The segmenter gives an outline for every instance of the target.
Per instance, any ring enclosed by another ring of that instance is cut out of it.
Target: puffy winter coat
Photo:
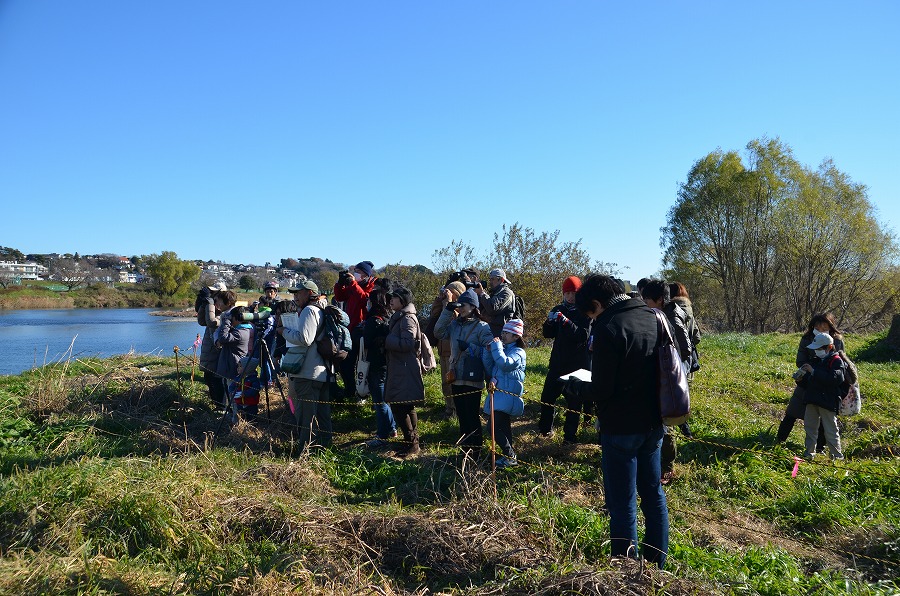
[[[514,417],[524,413],[524,403],[523,399],[526,362],[526,355],[525,350],[513,344],[504,345],[500,342],[492,342],[484,350],[483,362],[488,375],[495,379],[498,391],[494,391],[493,402],[494,410],[505,412]],[[484,409],[485,413],[490,413],[490,395],[485,400]]]
[[[475,359],[480,361],[482,353],[480,349],[486,346],[494,337],[489,326],[484,322],[473,317],[462,320],[454,317],[452,311],[443,309],[435,326],[435,335],[440,339],[450,339],[451,349],[450,363],[456,375],[456,379],[452,384],[481,388],[485,386],[483,378],[466,379],[464,375],[467,359]],[[462,343],[466,344],[468,348],[461,348]],[[469,351],[468,346],[474,348]]]
[[[398,311],[394,312],[388,324],[390,330],[385,338],[384,348],[387,364],[387,374],[385,383],[384,398],[387,403],[403,402],[412,405],[420,405],[424,403],[424,384],[419,360],[420,346],[419,336],[420,329],[415,307],[411,302]]]

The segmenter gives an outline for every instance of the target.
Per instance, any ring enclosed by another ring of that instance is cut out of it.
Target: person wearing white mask
[[[800,340],[796,356],[796,365],[799,370],[804,364],[813,362],[816,358],[814,351],[807,347],[819,333],[827,333],[831,336],[835,346],[835,351],[844,351],[844,345],[841,332],[837,329],[835,319],[831,312],[816,313],[811,319],[805,332]],[[805,418],[805,389],[798,384],[795,388],[777,432],[776,443],[786,441],[797,420]],[[819,432],[817,450],[823,450],[826,443],[823,427]]]
[[[812,459],[816,448],[817,430],[820,424],[824,427],[825,436],[832,459],[840,460],[844,459],[841,447],[837,419],[842,395],[846,394],[846,364],[836,351],[833,338],[828,333],[819,333],[806,348],[814,351],[816,358],[812,363],[805,363],[799,369],[803,374],[798,379],[798,383],[805,387],[805,399],[806,405],[804,423],[806,434],[804,458]]]

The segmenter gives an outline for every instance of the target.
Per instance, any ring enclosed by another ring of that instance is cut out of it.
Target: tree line
[[[798,163],[789,146],[778,139],[760,138],[747,143],[744,154],[718,149],[697,160],[689,170],[661,229],[662,276],[688,286],[697,318],[706,329],[722,331],[796,331],[803,328],[814,313],[831,310],[844,329],[870,331],[886,327],[897,310],[900,275],[897,265],[898,246],[894,234],[880,225],[865,185],[854,181],[827,158],[816,169]],[[540,343],[539,328],[547,312],[560,301],[561,285],[566,276],[601,272],[616,276],[621,274],[618,264],[592,260],[579,240],[563,240],[559,230],[539,232],[516,223],[503,226],[484,251],[461,240],[432,252],[433,269],[420,265],[387,264],[376,273],[409,286],[420,312],[424,315],[451,272],[474,267],[483,277],[494,266],[505,270],[514,290],[527,304],[526,329],[531,343]],[[216,279],[192,261],[183,261],[173,252],[131,258],[153,279],[153,286],[162,297],[186,296]],[[313,280],[324,290],[331,291],[343,264],[312,256],[304,259],[282,258],[276,270],[290,269]],[[56,260],[57,271],[72,284],[88,279],[97,263],[77,256]],[[258,291],[268,279],[267,266],[238,276],[239,288]],[[15,249],[0,247],[7,258],[22,255]]]
[[[865,185],[854,181],[827,158],[816,168],[805,167],[794,158],[791,148],[779,140],[762,138],[748,142],[743,158],[737,151],[714,151],[696,161],[678,190],[676,204],[669,210],[661,238],[667,275],[688,285],[695,300],[695,313],[706,326],[722,330],[760,332],[803,329],[814,313],[831,310],[843,328],[856,330],[884,328],[895,311],[900,278],[896,262],[897,248],[895,235],[880,225]]]

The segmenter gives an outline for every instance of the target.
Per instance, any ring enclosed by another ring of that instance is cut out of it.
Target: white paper
[[[299,330],[299,324],[298,313],[292,312],[285,312],[280,315],[282,326],[295,331]]]
[[[573,378],[583,381],[588,382],[592,382],[592,371],[585,369],[580,369],[573,372],[559,377],[563,381]]]

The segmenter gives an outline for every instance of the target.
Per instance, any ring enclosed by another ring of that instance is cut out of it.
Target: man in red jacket
[[[340,271],[338,280],[334,286],[334,299],[343,303],[343,309],[347,314],[350,320],[349,327],[353,341],[353,351],[342,363],[340,373],[343,381],[345,398],[352,398],[355,394],[355,367],[359,346],[359,339],[362,329],[360,325],[366,318],[367,310],[366,305],[377,279],[374,273],[374,264],[370,261],[364,261],[355,265],[352,272],[348,270]]]

